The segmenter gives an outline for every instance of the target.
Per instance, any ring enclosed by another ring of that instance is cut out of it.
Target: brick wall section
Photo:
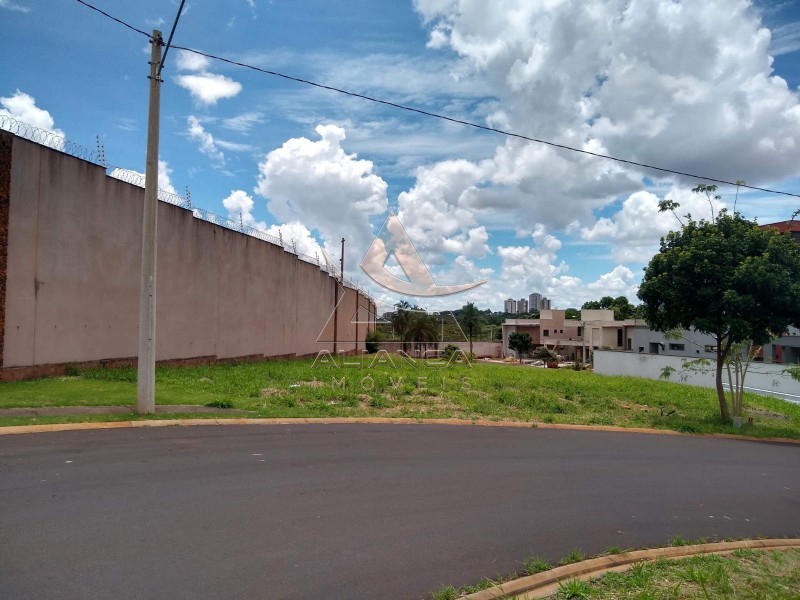
[[[3,364],[3,357],[5,322],[6,275],[7,271],[9,222],[12,142],[13,137],[10,133],[0,132],[0,368]]]

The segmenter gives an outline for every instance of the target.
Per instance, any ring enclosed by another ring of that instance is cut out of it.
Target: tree
[[[534,350],[532,354],[533,358],[543,361],[546,363],[557,361],[557,356],[550,350],[544,346],[540,346]]]
[[[582,305],[582,309],[592,310],[605,309],[614,311],[614,320],[623,320],[633,318],[641,318],[641,307],[631,304],[625,296],[621,296],[614,298],[605,295],[600,301],[590,301],[586,302]]]
[[[411,304],[404,300],[395,304],[396,311],[391,314],[391,321],[392,327],[400,339],[401,345],[401,349],[404,349],[404,345],[406,340],[406,335],[409,324],[411,320],[413,308]]]
[[[461,312],[461,325],[466,331],[469,341],[470,354],[473,354],[473,335],[479,331],[482,320],[479,312],[476,308],[473,303],[468,303],[463,308]]]
[[[532,340],[529,333],[525,332],[512,332],[509,336],[508,344],[511,349],[517,352],[518,356],[521,357],[529,352],[532,345]]]
[[[377,353],[380,348],[380,344],[383,340],[383,336],[379,329],[372,330],[368,330],[366,334],[365,341],[365,348],[369,354]]]
[[[407,340],[412,342],[417,345],[424,345],[426,348],[429,343],[434,343],[438,340],[439,326],[438,321],[434,316],[419,309],[419,310],[410,313],[410,317],[405,332]]]
[[[762,229],[736,212],[731,216],[723,209],[709,221],[694,221],[689,214],[680,231],[671,232],[661,240],[660,250],[647,267],[637,296],[644,302],[644,317],[651,328],[664,332],[677,328],[692,329],[714,336],[716,340],[716,388],[722,420],[729,423],[731,414],[723,385],[723,372],[738,344],[763,344],[785,331],[789,325],[800,323],[800,249],[790,236],[773,229]],[[698,186],[694,191],[709,195],[715,191],[715,186]],[[664,210],[676,210],[677,204],[671,203]],[[732,389],[731,396],[735,409],[737,399]]]

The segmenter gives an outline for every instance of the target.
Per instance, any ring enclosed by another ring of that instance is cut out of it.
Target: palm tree
[[[469,341],[470,354],[473,354],[473,335],[479,331],[482,320],[480,313],[476,308],[473,303],[468,303],[463,307],[461,315],[461,325],[466,331]]]
[[[407,339],[417,345],[423,345],[426,349],[428,344],[437,342],[438,336],[438,323],[435,317],[425,312],[412,312],[406,331],[407,335]]]
[[[401,344],[401,350],[404,350],[404,345],[408,328],[412,315],[412,305],[404,300],[395,304],[396,311],[392,314],[391,319],[392,327],[399,337]]]

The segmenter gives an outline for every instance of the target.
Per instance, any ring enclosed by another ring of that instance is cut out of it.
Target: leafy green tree
[[[620,296],[616,298],[609,296],[605,296],[599,301],[588,301],[582,305],[582,309],[593,310],[601,310],[599,309],[613,310],[615,320],[623,320],[633,318],[641,318],[641,307],[631,304],[625,296]]]
[[[460,324],[467,334],[469,342],[470,354],[473,354],[473,337],[480,329],[482,321],[481,314],[476,308],[473,303],[468,303],[461,310]]]
[[[540,346],[535,349],[532,354],[533,358],[544,361],[546,363],[552,362],[557,360],[557,356],[550,350],[544,346]]]
[[[723,371],[737,345],[745,343],[764,344],[786,330],[789,325],[800,323],[800,248],[789,235],[780,233],[774,229],[762,229],[737,213],[731,216],[724,209],[710,221],[694,221],[689,214],[681,230],[671,232],[661,240],[660,252],[649,262],[638,294],[644,305],[644,317],[652,329],[665,332],[676,328],[693,329],[714,336],[717,342],[715,382],[722,420],[728,422],[732,419],[723,383]],[[707,194],[711,203],[714,186],[697,186],[695,192]],[[673,203],[666,210],[673,210],[677,207]],[[731,401],[737,401],[732,389]]]
[[[512,332],[509,336],[508,344],[511,349],[517,352],[517,353],[520,358],[525,355],[530,351],[532,344],[532,340],[529,333],[525,332]]]
[[[380,348],[380,342],[384,340],[383,335],[380,330],[376,328],[372,330],[368,330],[366,335],[365,342],[365,347],[368,353],[371,354],[377,353]]]

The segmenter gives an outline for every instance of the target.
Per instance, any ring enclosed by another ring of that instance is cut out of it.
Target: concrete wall
[[[594,372],[603,375],[618,375],[647,378],[657,380],[665,367],[670,366],[677,371],[681,371],[683,361],[688,359],[677,356],[642,354],[635,352],[620,352],[598,350],[594,351]],[[759,363],[753,363],[745,379],[746,391],[782,398],[800,404],[800,383],[784,373],[786,367],[779,365]],[[707,371],[702,373],[674,373],[669,380],[678,382],[682,381],[688,384],[702,387],[715,388],[713,361]],[[725,374],[724,381],[728,380]]]
[[[716,355],[716,350],[706,351],[706,347],[716,348],[716,342],[713,336],[690,330],[682,330],[680,339],[668,339],[664,333],[650,330],[647,326],[639,326],[632,329],[632,350],[638,352],[641,347],[643,353],[662,354],[692,358],[701,358],[714,359]]]
[[[107,176],[103,168],[3,132],[0,136],[0,294],[0,347],[0,378],[8,380],[53,373],[66,364],[135,359],[138,349],[138,317],[143,189]],[[317,266],[304,262],[277,245],[194,218],[191,211],[159,201],[156,355],[159,361],[200,361],[309,355],[332,346],[316,342],[335,306],[336,281]],[[347,287],[339,309],[339,340],[339,350],[355,350],[357,337],[363,341],[367,326],[349,323],[356,309],[356,291]],[[3,229],[3,173],[9,179],[7,241]],[[3,146],[11,143],[10,170],[3,160]],[[373,306],[359,293],[361,303]]]

